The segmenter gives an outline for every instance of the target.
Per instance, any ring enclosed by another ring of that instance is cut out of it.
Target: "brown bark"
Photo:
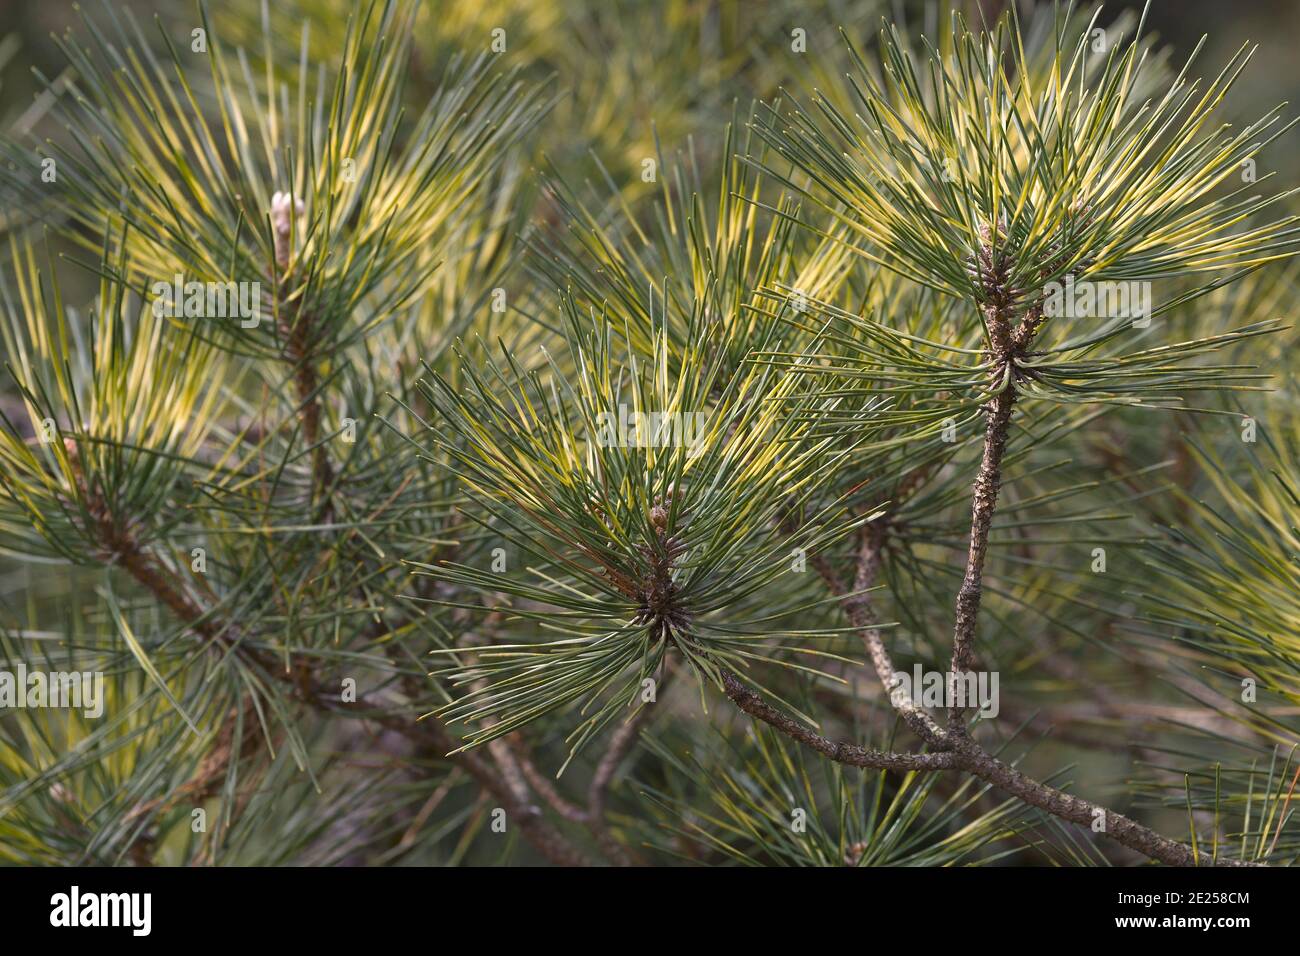
[[[817,733],[798,721],[768,704],[733,673],[723,670],[722,675],[724,693],[745,713],[772,726],[782,733],[836,762],[859,767],[903,771],[948,769],[956,765],[953,755],[948,753],[892,753],[867,749],[844,741],[834,741]]]
[[[988,403],[983,455],[973,486],[972,514],[968,552],[963,580],[957,595],[953,645],[950,674],[958,675],[968,671],[973,667],[974,648],[982,591],[983,568],[987,553],[989,535],[1001,485],[1001,463],[1006,450],[1011,413],[1015,403],[1015,390],[1009,384]],[[963,708],[955,707],[949,711],[949,724],[954,728],[963,726]]]

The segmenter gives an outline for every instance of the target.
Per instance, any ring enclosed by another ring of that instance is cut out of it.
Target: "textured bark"
[[[1196,854],[1190,846],[1167,838],[1125,816],[1037,781],[988,753],[968,738],[956,742],[956,753],[960,768],[1022,802],[1041,809],[1056,817],[1090,828],[1099,819],[1104,819],[1103,835],[1152,859],[1174,866],[1211,866],[1211,859],[1205,854]],[[1255,865],[1227,859],[1218,861],[1213,865],[1234,867]]]
[[[585,867],[592,862],[545,819],[540,809],[529,802],[520,802],[494,768],[476,754],[461,751],[453,759],[461,766],[487,791],[494,795],[506,811],[508,823],[517,823],[525,837],[548,861],[562,866]],[[424,730],[425,742],[444,754],[455,748],[456,744],[441,726],[426,723]],[[402,723],[402,732],[408,734],[420,728]]]
[[[320,516],[329,516],[332,512],[328,497],[335,483],[335,473],[329,458],[328,450],[321,442],[321,426],[322,410],[318,394],[320,385],[310,344],[310,322],[307,315],[299,313],[289,327],[281,329],[286,335],[285,355],[288,361],[293,365],[295,390],[299,405],[298,413],[305,444],[311,450],[313,499],[320,502]]]
[[[95,514],[102,544],[125,570],[198,634],[211,640],[233,643],[238,639],[226,626],[215,620],[181,589],[170,572],[105,514]],[[358,713],[372,710],[375,721],[408,737],[427,755],[444,759],[457,746],[442,727],[427,721],[419,723],[383,715],[383,706],[358,696],[357,703],[344,706],[335,694],[317,684],[309,671],[287,672],[266,655],[241,644],[237,652],[260,665],[270,675],[291,684],[306,703],[326,711]],[[517,822],[526,839],[550,862],[566,866],[586,866],[591,862],[543,818],[541,810],[528,799],[526,786],[522,800],[517,790],[519,780],[508,782],[476,754],[461,753],[451,758],[500,801],[509,820]]]
[[[1211,860],[1197,854],[1191,846],[1169,839],[1119,813],[1037,781],[988,753],[967,733],[961,708],[950,709],[947,729],[940,728],[927,713],[910,700],[890,700],[912,730],[935,749],[927,754],[884,753],[830,740],[768,704],[726,670],[722,675],[725,693],[743,711],[832,760],[862,767],[924,771],[956,769],[986,782],[999,791],[1061,819],[1091,828],[1101,820],[1103,836],[1150,858],[1174,866],[1210,865]],[[1016,359],[1026,351],[1042,319],[1041,307],[1031,307],[1013,329],[1007,310],[995,306],[985,309],[995,393],[986,405],[986,426],[982,457],[973,485],[970,539],[964,577],[957,596],[951,674],[966,672],[972,667],[988,540],[1001,486],[1001,473],[1015,401]],[[824,558],[813,562],[833,593],[839,595],[851,622],[861,633],[876,672],[886,690],[892,689],[893,665],[881,635],[872,605],[864,592],[875,584],[883,558],[884,533],[879,519],[863,528],[853,589],[848,592]],[[1223,859],[1217,866],[1249,866],[1253,864]]]
[[[892,687],[895,669],[885,643],[872,602],[864,592],[875,585],[883,559],[884,534],[882,526],[874,522],[863,529],[853,589],[849,593],[825,561],[815,561],[815,565],[834,593],[843,596],[842,603],[850,622],[860,633],[879,680],[887,692]],[[896,700],[891,699],[892,705],[913,732],[936,749],[945,749],[948,745],[943,731],[928,714],[911,700],[901,696]]]
[[[605,817],[609,786],[627,754],[635,743],[649,714],[649,707],[644,705],[636,714],[617,728],[612,735],[608,746],[597,765],[588,789],[588,825],[602,851],[611,861],[621,865],[633,865],[638,861],[612,837],[606,822]]]
[[[519,744],[516,754],[520,768],[532,789],[562,818],[571,822],[586,825],[588,818],[588,812],[561,794],[551,778],[539,770],[524,750]],[[518,734],[512,734],[503,739],[517,738]]]
[[[957,766],[953,755],[948,753],[894,753],[867,749],[844,741],[834,741],[819,734],[768,704],[755,692],[743,684],[735,674],[724,670],[722,676],[724,692],[745,713],[774,727],[786,735],[834,761],[853,766],[901,771],[940,770]]]
[[[986,409],[986,427],[982,458],[973,487],[972,515],[967,559],[962,583],[957,594],[953,646],[950,674],[957,675],[969,671],[973,667],[974,644],[981,601],[983,568],[988,548],[988,539],[1001,485],[1001,464],[1006,449],[1011,415],[1015,402],[1015,391],[1009,385],[990,401]],[[963,726],[963,708],[955,707],[949,713],[950,727]]]

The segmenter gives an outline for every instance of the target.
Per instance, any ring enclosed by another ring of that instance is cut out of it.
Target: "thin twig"
[[[955,677],[972,670],[976,628],[982,593],[982,573],[988,546],[988,539],[1001,483],[1001,463],[1006,447],[1011,415],[1015,400],[1015,390],[1009,384],[986,405],[986,430],[982,457],[973,488],[970,539],[963,581],[957,594],[952,657],[949,674]],[[953,706],[949,712],[950,728],[964,729],[963,707]]]
[[[651,708],[644,703],[638,711],[615,730],[605,751],[594,770],[587,793],[587,824],[601,849],[613,862],[626,866],[639,862],[631,853],[613,838],[605,820],[608,792],[611,784],[625,758],[634,745],[645,722],[649,719]],[[656,700],[668,684],[672,671],[666,671],[656,690]]]
[[[510,740],[516,747],[515,755],[522,773],[534,791],[561,817],[571,822],[586,825],[588,818],[588,812],[562,795],[551,779],[539,770],[521,741],[517,740],[521,732],[516,732],[502,739]]]
[[[453,759],[481,785],[503,803],[509,819],[517,820],[526,838],[552,863],[569,866],[588,866],[588,859],[543,819],[540,810],[526,798],[520,799],[518,792],[477,755],[463,752],[447,758],[456,745],[442,727],[429,721],[419,722],[399,720],[384,714],[381,706],[360,696],[354,704],[345,705],[306,673],[287,671],[274,665],[267,657],[237,641],[226,627],[217,622],[174,583],[169,569],[159,563],[124,532],[117,530],[112,533],[112,543],[118,559],[129,572],[193,630],[209,639],[236,644],[237,652],[254,660],[270,675],[288,683],[298,691],[300,699],[320,709],[342,713],[374,710],[373,720],[410,738],[424,750],[444,759]]]
[[[991,755],[967,736],[956,738],[955,753],[960,768],[1025,803],[1043,810],[1059,818],[1084,826],[1094,827],[1100,822],[1105,828],[1099,831],[1108,838],[1148,857],[1173,866],[1193,866],[1197,864],[1196,856],[1191,846],[1167,838],[1121,814],[1038,781]],[[1234,860],[1222,859],[1212,864],[1219,866],[1247,866],[1252,864]]]
[[[872,603],[865,592],[874,586],[882,562],[883,542],[883,527],[873,521],[862,530],[853,590],[847,589],[823,556],[813,557],[813,564],[834,594],[839,596],[851,623],[860,633],[879,679],[888,694],[894,685],[895,668],[884,641]],[[948,746],[943,731],[928,714],[906,695],[898,695],[898,699],[891,701],[902,718],[917,736],[938,750]]]
[[[957,765],[954,756],[946,752],[926,753],[894,753],[867,749],[844,741],[834,741],[812,730],[797,720],[771,706],[730,671],[722,670],[723,691],[745,713],[772,726],[782,733],[836,762],[861,767],[901,771],[923,771],[948,769]]]

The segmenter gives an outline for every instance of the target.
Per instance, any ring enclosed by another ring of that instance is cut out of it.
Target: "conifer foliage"
[[[23,864],[664,864],[821,866],[1162,863],[1173,865],[1289,864],[1300,850],[1293,795],[1300,770],[1300,426],[1289,310],[1299,232],[1293,194],[1271,184],[1266,148],[1291,128],[1279,110],[1241,123],[1223,107],[1252,50],[1212,67],[1163,48],[1139,16],[1042,1],[985,20],[919,3],[922,26],[874,4],[417,3],[410,0],[236,2],[142,16],[137,4],[95,6],[59,40],[65,65],[2,139],[5,251],[0,267],[0,571],[0,861]]]

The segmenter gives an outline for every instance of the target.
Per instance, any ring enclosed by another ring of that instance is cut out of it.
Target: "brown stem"
[[[493,767],[475,753],[459,752],[454,758],[480,785],[502,802],[508,821],[517,821],[526,838],[548,861],[561,866],[584,867],[590,865],[590,860],[576,848],[542,816],[541,810],[530,802],[520,802]],[[429,725],[427,743],[432,743],[443,755],[456,748],[455,743],[439,725]],[[412,726],[406,724],[402,732],[409,734]]]
[[[598,844],[611,861],[623,866],[635,865],[639,861],[615,840],[609,830],[605,819],[608,791],[621,764],[636,742],[642,728],[650,715],[650,707],[643,704],[639,710],[615,730],[605,751],[595,769],[588,789],[587,824]],[[656,692],[656,701],[667,685],[671,674],[669,670],[660,682]]]
[[[631,853],[614,839],[605,819],[608,789],[619,766],[639,735],[643,723],[647,715],[647,708],[643,707],[637,714],[617,728],[611,738],[609,746],[599,762],[590,783],[588,794],[587,825],[602,851],[611,861],[620,866],[632,866],[638,862]]]
[[[950,727],[944,731],[910,700],[890,699],[915,732],[937,749],[933,754],[884,754],[829,740],[765,703],[728,671],[723,673],[724,691],[741,709],[832,760],[862,766],[912,770],[959,769],[987,782],[1000,791],[1062,819],[1091,827],[1100,819],[1104,825],[1103,834],[1118,843],[1168,865],[1189,866],[1203,863],[1190,846],[1167,838],[1125,816],[1035,780],[988,753],[968,735],[958,713],[950,715]],[[965,577],[958,598],[952,673],[968,669],[974,657],[973,641],[982,588],[982,569],[1000,483],[1001,468],[1015,396],[1009,373],[1003,389],[990,401],[983,458],[975,484],[970,547]],[[893,686],[893,665],[883,643],[871,603],[863,592],[871,587],[878,575],[883,555],[883,526],[876,521],[863,530],[853,591],[848,592],[824,558],[813,562],[834,593],[839,594],[854,626],[861,631],[879,678],[887,691]],[[999,315],[990,316],[990,333],[1002,368],[1027,346],[1038,321],[1037,310],[1031,310],[1013,334]],[[1217,865],[1241,866],[1253,864],[1224,860]]]
[[[295,390],[299,405],[299,417],[305,442],[312,455],[313,499],[321,502],[321,515],[326,518],[333,512],[328,497],[335,481],[335,475],[326,446],[321,441],[321,427],[322,409],[318,394],[320,385],[310,341],[312,324],[308,313],[299,311],[291,323],[281,327],[286,336],[285,355],[293,365]]]
[[[590,862],[542,818],[540,808],[533,804],[524,773],[505,741],[496,741],[488,747],[497,771],[476,755],[461,753],[456,758],[480,784],[505,803],[508,817],[519,820],[526,837],[548,860],[559,865],[584,866]],[[304,439],[312,454],[313,499],[320,502],[319,519],[329,520],[333,514],[333,506],[329,497],[335,481],[335,473],[326,448],[321,442],[321,406],[318,394],[320,385],[310,342],[311,328],[310,314],[299,309],[291,324],[281,329],[286,333],[286,355],[294,367],[294,378]],[[435,735],[444,754],[455,748],[455,743],[438,728]],[[411,736],[411,727],[401,725],[400,732]],[[427,742],[417,738],[421,746]]]
[[[1103,834],[1113,840],[1152,859],[1174,866],[1210,865],[1211,861],[1204,856],[1198,857],[1190,846],[1167,838],[1123,815],[1035,780],[990,754],[968,737],[962,737],[955,745],[960,768],[985,781],[1007,794],[1064,820],[1090,827],[1100,820],[1104,822]],[[1213,864],[1221,866],[1246,866],[1252,864],[1226,859]]]
[[[989,402],[986,408],[986,427],[982,459],[974,484],[969,547],[963,580],[957,595],[952,657],[949,674],[956,676],[969,671],[973,665],[975,634],[982,593],[982,574],[988,546],[988,539],[1001,483],[1001,465],[1007,443],[1010,419],[1016,396],[1010,383]],[[964,728],[962,707],[952,707],[949,712],[949,725],[955,729]]]
[[[619,768],[636,741],[642,728],[650,716],[650,708],[644,706],[614,731],[594,771],[587,792],[587,807],[583,808],[565,798],[548,778],[539,771],[529,757],[523,739],[515,738],[517,763],[532,789],[563,818],[583,825],[591,832],[602,852],[611,862],[621,866],[638,865],[641,861],[614,839],[605,821],[608,791]],[[671,675],[671,670],[659,684],[659,693],[663,692]]]
[[[541,816],[541,811],[526,798],[520,799],[517,791],[485,761],[473,754],[461,753],[454,758],[477,782],[501,801],[509,819],[518,821],[525,838],[553,864],[568,866],[585,866],[590,862]],[[159,564],[125,532],[112,529],[105,545],[114,551],[120,563],[143,585],[197,633],[210,639],[229,640],[229,632],[212,619],[175,584],[169,571]],[[426,752],[444,758],[456,745],[442,728],[430,722],[420,724],[383,716],[381,706],[359,697],[352,708],[375,711],[380,724],[408,736]],[[288,672],[251,648],[239,647],[240,652],[253,658],[272,675],[288,682],[298,690],[307,703],[330,712],[342,711],[337,697],[302,674]],[[111,523],[106,528],[116,529]]]
[[[1105,829],[1099,832],[1114,841],[1158,861],[1175,866],[1213,865],[1226,866],[1254,866],[1243,861],[1199,859],[1192,847],[1163,836],[1125,816],[1094,803],[1039,782],[988,753],[969,736],[950,731],[944,734],[949,750],[922,754],[874,752],[845,742],[832,741],[766,703],[731,672],[722,671],[724,691],[741,710],[830,759],[853,766],[902,771],[962,770],[988,783],[1000,791],[1059,818],[1090,828],[1100,819]]]
[[[844,741],[833,741],[819,734],[765,702],[758,694],[742,683],[738,676],[724,669],[721,673],[724,692],[745,713],[772,726],[782,733],[836,762],[859,767],[903,771],[940,770],[957,766],[951,753],[893,753],[866,749]]]
[[[531,787],[559,816],[571,822],[586,825],[588,818],[588,812],[562,795],[551,779],[539,769],[521,745],[516,755],[521,771]]]
[[[527,778],[528,768],[520,761],[513,763],[511,768],[519,775],[509,781],[502,772],[499,763],[495,766],[476,753],[461,751],[448,758],[459,746],[442,725],[428,719],[418,722],[408,719],[382,715],[378,718],[383,725],[404,735],[413,741],[419,752],[438,759],[451,759],[468,772],[481,786],[501,800],[508,819],[518,821],[526,839],[550,862],[564,866],[588,866],[590,862],[564,835],[549,824],[532,800],[526,786],[521,787],[521,777]],[[412,701],[418,700],[422,688],[418,680],[404,673],[400,681],[406,696]],[[396,656],[396,647],[390,643],[386,645],[396,666],[401,667],[402,663]],[[372,709],[382,712],[376,704]]]
[[[872,602],[864,592],[874,586],[883,558],[884,527],[874,521],[862,530],[854,586],[850,593],[826,560],[818,555],[812,562],[834,594],[839,595],[851,624],[860,632],[879,680],[888,693],[893,686],[895,669],[881,633]],[[947,743],[944,733],[929,715],[907,696],[901,696],[891,702],[904,721],[916,735],[937,749],[946,749]]]

